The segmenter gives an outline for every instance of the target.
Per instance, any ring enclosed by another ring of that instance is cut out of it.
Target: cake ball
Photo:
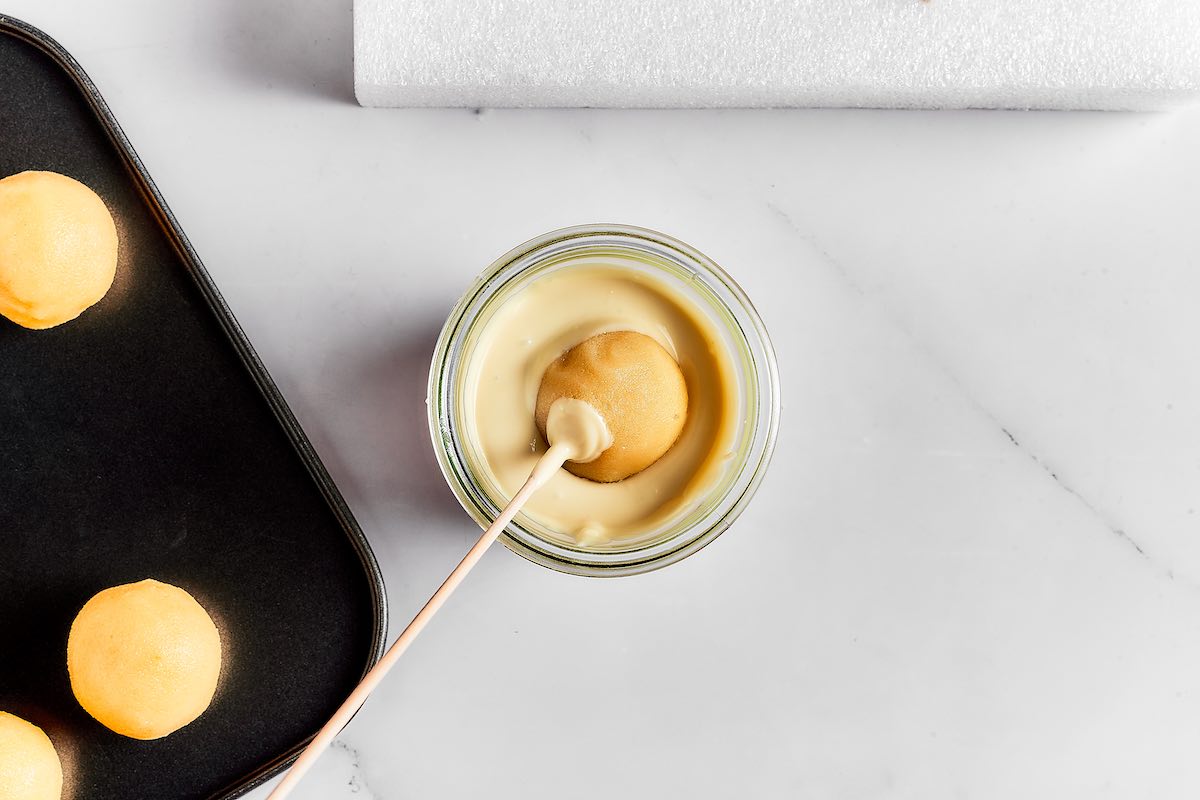
[[[4,800],[60,800],[62,791],[63,775],[60,761],[53,745],[44,732],[37,726],[12,714],[0,711],[0,797]]]
[[[29,329],[47,329],[71,320],[104,297],[113,283],[117,261],[117,234],[114,221],[103,201],[87,185],[55,172],[27,171],[0,180],[0,314]]]
[[[67,657],[71,688],[82,707],[99,722],[119,734],[142,740],[162,738],[193,721],[203,713],[213,698],[221,668],[222,648],[218,631],[205,609],[184,589],[149,579],[103,590],[86,603],[73,622],[68,639]]]
[[[560,398],[571,398],[589,403],[603,418],[611,434],[612,444],[595,459],[585,462],[567,462],[564,467],[577,476],[599,482],[616,482],[642,471],[663,456],[679,437],[687,418],[688,398],[686,383],[679,366],[669,352],[651,337],[637,332],[619,331],[593,336],[574,346],[553,362],[544,373],[536,400],[535,421],[544,438],[551,406]]]

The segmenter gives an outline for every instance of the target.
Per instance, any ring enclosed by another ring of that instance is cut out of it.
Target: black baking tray
[[[121,240],[117,279],[108,296],[76,320],[48,331],[28,331],[0,317],[0,707],[44,727],[62,756],[70,800],[236,798],[287,765],[381,654],[386,630],[386,601],[380,571],[361,530],[92,82],[62,46],[23,22],[0,15],[0,177],[29,169],[52,170],[77,178],[97,191],[114,215]],[[226,655],[217,697],[200,719],[165,739],[143,743],[111,733],[85,713],[73,699],[65,664],[66,639],[74,614],[95,591],[148,577],[185,587],[210,611],[222,633]]]

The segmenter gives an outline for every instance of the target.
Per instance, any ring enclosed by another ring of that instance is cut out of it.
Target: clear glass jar
[[[743,411],[729,467],[712,491],[698,504],[648,541],[627,546],[584,547],[552,534],[534,520],[519,514],[501,538],[509,549],[534,562],[563,572],[591,576],[615,576],[642,573],[671,564],[701,549],[727,529],[746,506],[763,477],[773,451],[779,419],[779,380],[774,352],[760,317],[741,288],[709,258],[678,240],[647,229],[618,225],[592,225],[561,229],[530,240],[504,255],[484,271],[451,312],[436,346],[430,376],[428,400],[430,434],[441,469],[463,508],[484,528],[498,515],[505,499],[480,476],[488,474],[474,445],[461,436],[466,409],[462,382],[468,357],[481,329],[498,306],[541,274],[575,265],[600,263],[653,275],[710,320],[729,348]]]

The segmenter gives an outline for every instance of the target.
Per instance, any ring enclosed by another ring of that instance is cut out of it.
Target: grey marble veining
[[[486,264],[513,245],[556,226],[614,220],[657,228],[696,245],[731,271],[758,305],[778,348],[785,404],[777,456],[757,498],[733,530],[692,559],[656,574],[615,581],[578,580],[539,569],[502,550],[490,554],[296,793],[297,800],[516,797],[860,798],[1181,797],[1200,793],[1200,626],[1200,396],[1197,246],[1200,110],[1167,115],[857,112],[365,111],[350,102],[348,4],[301,2],[55,3],[15,0],[7,10],[58,36],[96,80],[357,514],[385,569],[396,635],[478,534],[437,473],[424,428],[424,381],[433,340],[452,302]]]

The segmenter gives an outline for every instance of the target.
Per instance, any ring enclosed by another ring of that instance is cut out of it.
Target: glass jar
[[[763,323],[742,289],[710,259],[684,243],[652,230],[620,225],[589,225],[556,230],[517,246],[486,269],[453,309],[437,342],[430,374],[428,401],[429,426],[434,449],[445,478],[465,510],[484,528],[498,515],[506,499],[482,476],[488,474],[473,443],[465,440],[463,376],[471,350],[494,310],[534,279],[551,271],[586,264],[602,264],[652,275],[710,321],[729,349],[742,408],[733,452],[725,473],[704,499],[647,541],[588,548],[551,532],[530,518],[519,514],[501,538],[509,549],[536,563],[568,573],[591,576],[615,576],[642,573],[671,564],[701,549],[727,529],[748,504],[767,468],[775,444],[779,415],[779,382],[775,356]]]

